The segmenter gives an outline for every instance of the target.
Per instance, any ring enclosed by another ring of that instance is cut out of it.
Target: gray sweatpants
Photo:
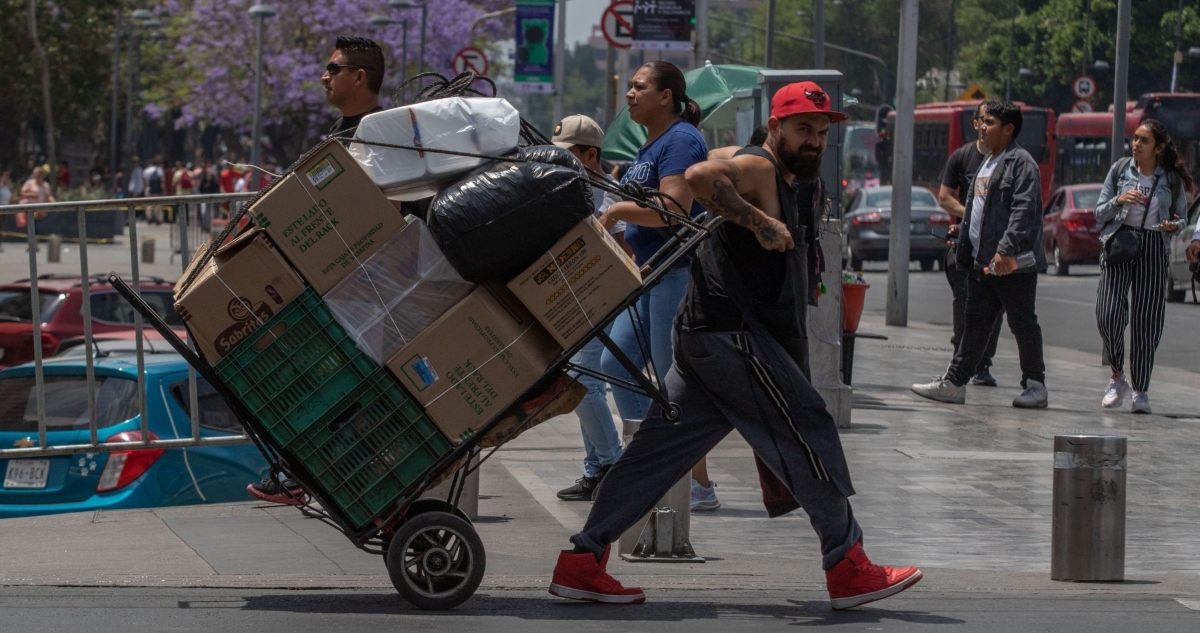
[[[847,499],[830,479],[821,462],[795,428],[814,421],[832,426],[834,422],[821,404],[797,411],[790,410],[780,393],[803,378],[796,367],[769,368],[754,355],[754,345],[776,344],[772,341],[757,341],[747,333],[677,332],[673,365],[665,378],[668,397],[682,409],[680,419],[672,424],[663,419],[659,405],[653,405],[645,421],[601,484],[583,531],[571,537],[571,542],[598,555],[650,510],[666,492],[731,431],[737,429],[764,462],[785,483],[805,511],[820,540],[824,569],[832,569],[863,536]]]

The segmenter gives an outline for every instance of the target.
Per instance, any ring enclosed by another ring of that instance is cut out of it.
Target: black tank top
[[[785,279],[788,254],[780,251],[768,251],[761,246],[752,231],[742,226],[727,222],[721,224],[701,248],[719,249],[732,270],[727,283],[739,283],[752,300],[764,304],[773,304],[779,299]],[[707,269],[713,265],[709,258],[697,257],[692,264],[689,286],[678,315],[678,325],[682,330],[739,331],[743,328],[743,309],[722,285],[722,275]],[[795,187],[786,183],[776,164],[776,184],[784,217],[798,217],[802,226],[791,227],[793,236],[802,239],[810,233],[813,199],[819,188],[818,181],[796,181]],[[758,147],[747,147],[739,151],[737,155],[748,154],[763,156],[775,162],[768,152]],[[786,209],[790,204],[795,212],[789,214]]]

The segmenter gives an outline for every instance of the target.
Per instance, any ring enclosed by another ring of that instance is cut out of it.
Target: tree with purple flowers
[[[264,105],[265,153],[285,165],[317,141],[338,114],[327,104],[319,79],[338,35],[358,35],[377,40],[383,47],[388,66],[382,93],[386,99],[401,82],[406,61],[409,77],[419,69],[420,10],[390,9],[386,0],[275,0],[276,16],[267,20],[264,38]],[[254,95],[256,22],[247,12],[254,0],[166,0],[153,10],[164,24],[165,40],[149,43],[143,58],[145,110],[155,118],[169,118],[177,129],[202,124],[245,133],[251,126]],[[511,31],[511,21],[490,21],[480,26],[476,42],[468,42],[470,26],[475,17],[510,4],[504,0],[439,0],[429,5],[426,29],[425,63],[427,70],[451,76],[451,57],[459,48],[471,44],[487,46]],[[407,21],[407,58],[402,49],[404,25],[372,26],[371,18],[377,16]]]

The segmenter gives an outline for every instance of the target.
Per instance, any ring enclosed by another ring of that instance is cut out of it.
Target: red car
[[[63,340],[84,335],[82,295],[83,281],[78,277],[46,275],[38,278],[38,291],[40,303],[42,357],[47,358],[56,353]],[[0,285],[0,369],[30,361],[34,359],[31,293],[29,280]],[[92,330],[94,334],[134,330],[134,310],[103,277],[88,278],[92,319]],[[173,308],[173,284],[158,278],[142,280],[141,290],[144,298],[169,325],[182,328],[183,322]]]
[[[1070,264],[1098,264],[1101,252],[1100,233],[1102,228],[1096,224],[1094,210],[1102,189],[1102,184],[1086,184],[1061,187],[1056,190],[1045,210],[1043,220],[1043,237],[1047,260],[1052,261],[1055,267],[1055,275],[1068,276]]]

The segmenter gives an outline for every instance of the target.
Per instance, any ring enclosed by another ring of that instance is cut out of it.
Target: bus
[[[929,188],[935,192],[939,190],[941,172],[950,154],[966,143],[976,141],[978,137],[971,122],[980,100],[931,103],[920,105],[915,108],[913,155],[913,184]],[[1014,102],[1022,109],[1023,121],[1022,129],[1016,140],[1039,163],[1043,199],[1048,200],[1051,194],[1056,155],[1055,124],[1056,117],[1051,109],[1032,106],[1019,102]],[[881,164],[883,174],[890,184],[890,143],[882,142],[889,149],[879,153],[881,159],[886,153],[888,161],[886,165]],[[894,138],[895,113],[890,113],[886,122],[889,138]]]
[[[1111,111],[1087,113],[1063,113],[1058,119],[1056,131],[1058,141],[1054,179],[1055,187],[1078,184],[1103,183],[1111,164],[1110,145],[1114,115]],[[1200,93],[1148,93],[1126,106],[1124,155],[1131,155],[1129,139],[1141,122],[1148,118],[1158,119],[1165,125],[1182,157],[1187,160],[1194,176],[1200,177]]]

